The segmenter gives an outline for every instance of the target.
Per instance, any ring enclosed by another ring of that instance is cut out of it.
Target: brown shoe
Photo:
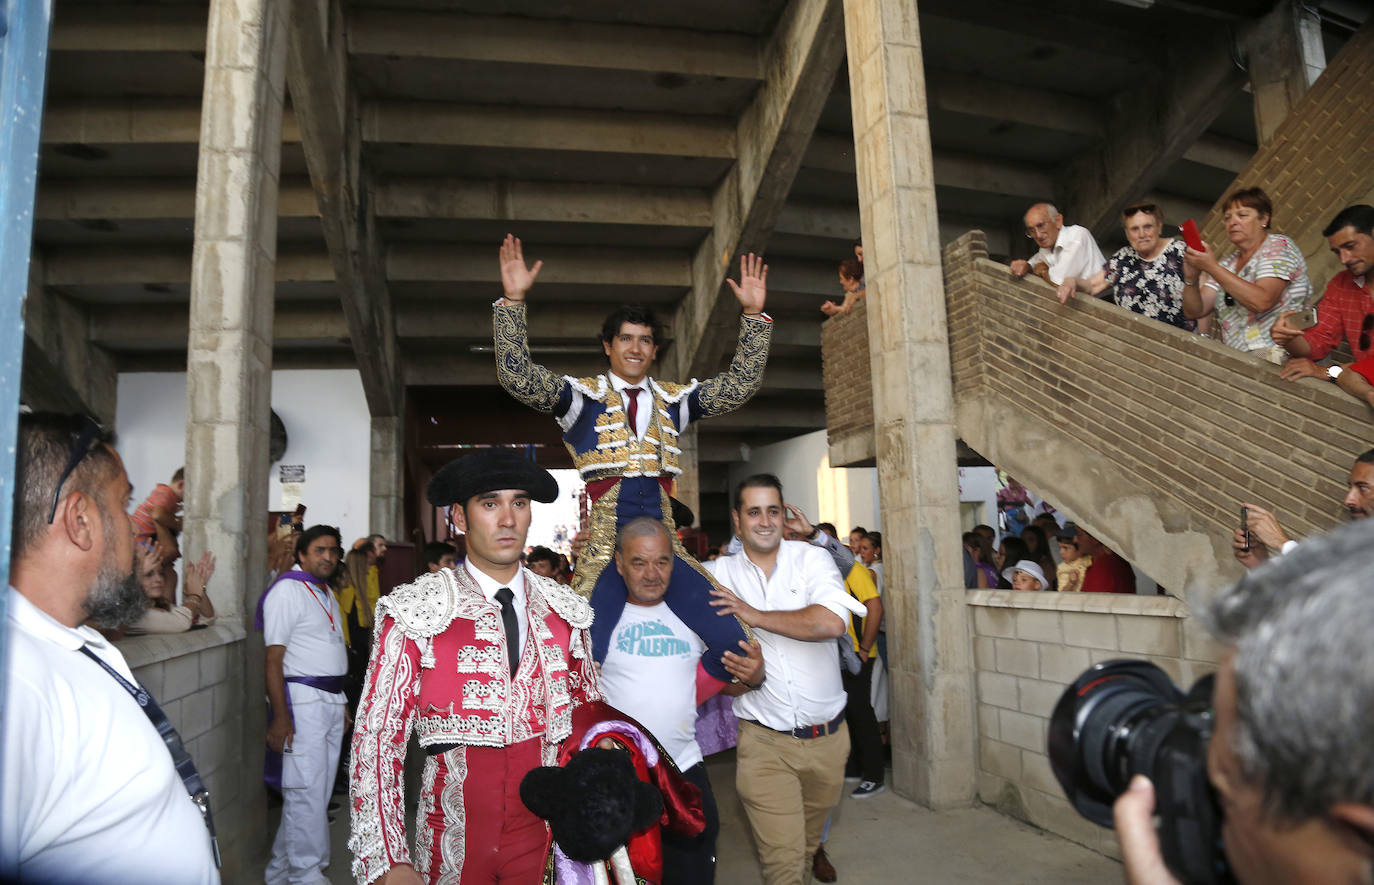
[[[813,858],[813,876],[815,880],[824,883],[832,883],[837,881],[837,871],[827,856],[823,844],[817,850]]]

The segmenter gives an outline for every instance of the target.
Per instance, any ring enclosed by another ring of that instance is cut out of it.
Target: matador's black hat
[[[559,492],[557,482],[547,470],[513,450],[502,448],[490,448],[450,461],[435,474],[427,486],[427,498],[432,505],[439,507],[464,503],[474,496],[488,492],[509,489],[518,489],[527,492],[532,500],[543,503],[556,501]]]

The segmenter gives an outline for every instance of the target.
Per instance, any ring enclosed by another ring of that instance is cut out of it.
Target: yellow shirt
[[[380,596],[379,573],[378,568],[375,564],[368,567],[366,579],[366,595],[367,609],[370,618],[371,613],[375,611]]]
[[[868,568],[860,561],[856,561],[845,579],[845,586],[850,595],[859,602],[864,604],[871,599],[880,598],[876,585]],[[851,616],[846,619],[848,634],[856,652],[859,648],[859,637],[855,630],[855,617]]]

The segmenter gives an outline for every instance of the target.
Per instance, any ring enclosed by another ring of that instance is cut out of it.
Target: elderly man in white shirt
[[[846,695],[841,681],[837,639],[845,634],[847,617],[867,610],[848,595],[827,551],[802,541],[783,541],[786,511],[778,478],[761,473],[744,480],[737,491],[733,513],[734,530],[744,546],[742,552],[704,564],[724,587],[712,591],[719,614],[733,614],[752,628],[761,645],[767,676],[758,688],[734,699],[734,711],[740,722],[735,787],[749,817],[766,885],[801,885],[820,840],[828,813],[840,801],[850,741],[844,718]]]
[[[1106,263],[1103,254],[1089,231],[1081,225],[1065,225],[1063,216],[1052,203],[1037,203],[1028,210],[1024,218],[1026,236],[1039,246],[1039,250],[1028,260],[1015,260],[1010,264],[1011,273],[1018,278],[1032,272],[1057,286],[1069,277],[1085,278],[1095,275]]]

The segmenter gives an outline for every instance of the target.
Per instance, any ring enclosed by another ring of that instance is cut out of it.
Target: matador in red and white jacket
[[[378,603],[373,653],[355,725],[351,764],[353,874],[359,883],[371,883],[398,864],[410,864],[427,882],[540,881],[550,839],[544,822],[525,809],[519,797],[519,782],[530,768],[558,763],[561,743],[571,734],[573,708],[600,700],[587,630],[593,616],[588,602],[566,587],[523,568],[527,638],[514,677],[510,674],[500,608],[489,601],[466,565],[459,564],[398,588]],[[414,854],[408,850],[404,817],[403,776],[407,743],[412,731],[427,754],[421,784]],[[508,869],[508,858],[522,854],[539,860],[529,875]]]

